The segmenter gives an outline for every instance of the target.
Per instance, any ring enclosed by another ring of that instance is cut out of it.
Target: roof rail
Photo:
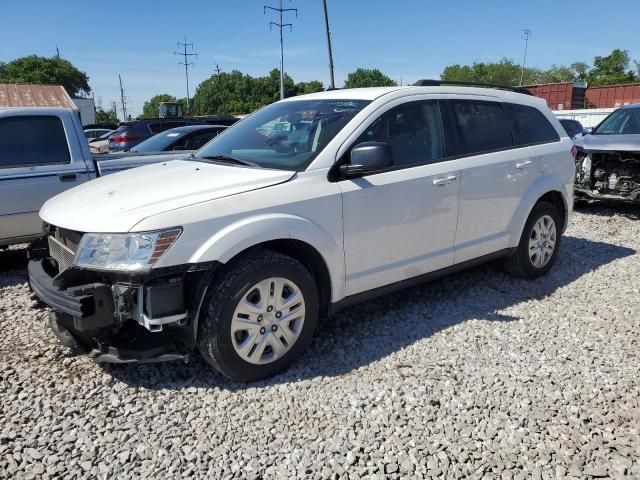
[[[506,90],[528,95],[532,95],[529,90],[523,87],[509,86],[493,84],[478,82],[438,80],[430,79],[420,79],[412,85],[417,86],[441,86],[445,85],[464,86],[475,87],[490,88],[502,90]]]

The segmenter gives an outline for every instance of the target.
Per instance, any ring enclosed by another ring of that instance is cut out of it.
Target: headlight
[[[92,269],[120,271],[142,271],[150,269],[175,242],[183,231],[180,227],[166,230],[149,232],[122,234],[106,234],[90,233],[84,234],[79,244],[74,263],[78,266]]]

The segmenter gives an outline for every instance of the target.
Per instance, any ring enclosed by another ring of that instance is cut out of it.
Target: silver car
[[[621,108],[613,112],[595,128],[576,143],[578,150],[575,189],[577,198],[585,198],[640,203],[640,104],[633,104]]]

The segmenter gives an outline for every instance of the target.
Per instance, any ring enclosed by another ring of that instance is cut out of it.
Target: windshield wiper
[[[258,164],[245,160],[238,159],[230,156],[224,155],[215,155],[211,156],[204,156],[192,157],[198,159],[202,159],[211,160],[224,163],[228,163],[241,165],[255,167],[261,167]]]

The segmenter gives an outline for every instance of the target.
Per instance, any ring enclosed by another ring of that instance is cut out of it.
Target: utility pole
[[[221,70],[218,64],[216,62],[216,68],[214,70],[216,73],[216,75],[220,75]]]
[[[187,109],[186,107],[187,114],[190,110],[190,102],[189,87],[188,66],[194,66],[194,62],[189,62],[189,57],[194,56],[197,58],[197,53],[187,53],[187,47],[190,47],[193,51],[193,43],[187,43],[187,38],[185,33],[185,42],[178,42],[178,47],[183,46],[183,52],[175,52],[174,50],[174,55],[178,55],[183,56],[183,62],[179,62],[180,65],[184,65],[185,69],[186,86],[187,98]]]
[[[60,60],[60,52],[58,47],[56,44],[56,56],[57,60]]]
[[[266,14],[267,9],[275,11],[279,13],[279,23],[271,21],[270,24],[270,30],[273,25],[279,27],[280,35],[280,49],[281,53],[280,70],[280,98],[283,99],[285,98],[284,78],[284,65],[283,42],[283,27],[289,26],[292,32],[292,24],[288,23],[283,23],[283,12],[294,11],[297,19],[298,10],[296,8],[292,8],[284,9],[282,5],[282,0],[279,0],[279,8],[268,6],[263,6],[263,13]]]
[[[523,29],[524,34],[523,37],[525,41],[524,52],[520,81],[520,87],[523,83],[524,75],[526,62],[527,50],[528,46],[528,42],[532,32],[528,29]]]
[[[329,66],[330,80],[329,89],[333,89],[335,88],[333,59],[330,32],[328,16],[327,9],[326,0],[323,0],[323,8],[326,34],[328,51],[329,61]]]
[[[126,104],[123,86],[121,76],[120,74],[118,75],[119,79],[120,88],[121,100],[123,117],[123,121],[127,121],[127,115]]]

